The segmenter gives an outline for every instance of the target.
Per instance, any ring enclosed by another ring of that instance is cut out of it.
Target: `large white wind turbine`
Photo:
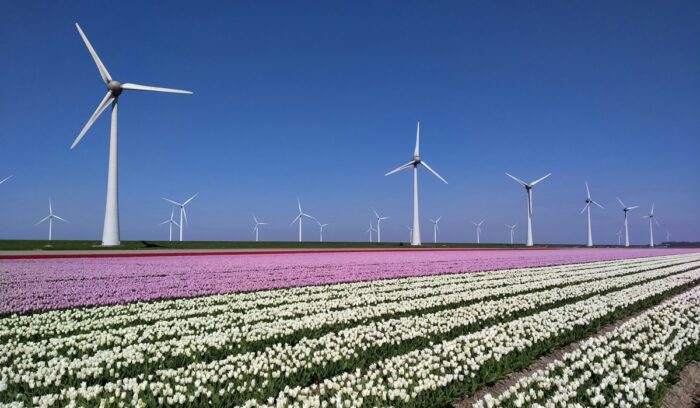
[[[507,228],[509,228],[510,232],[510,244],[512,245],[514,242],[514,229],[516,228],[517,224],[516,222],[515,224],[511,225],[506,224]]]
[[[255,215],[253,215],[254,223],[255,223],[253,231],[254,231],[255,235],[255,241],[258,242],[259,240],[259,226],[264,225],[268,225],[268,223],[264,222],[259,222]]]
[[[505,174],[523,186],[526,190],[527,194],[528,205],[527,226],[528,224],[527,239],[526,246],[533,246],[532,221],[533,204],[532,195],[532,190],[534,186],[549,177],[553,173],[550,173],[530,183],[527,183],[520,179],[506,172]]]
[[[104,246],[120,245],[118,199],[117,150],[118,141],[117,132],[118,101],[121,94],[124,90],[132,90],[187,94],[193,93],[188,91],[126,83],[120,83],[112,78],[79,25],[76,22],[76,27],[90,53],[107,88],[106,94],[71,146],[71,150],[77,145],[99,116],[112,104],[109,158],[107,194],[102,242]]]
[[[419,150],[420,140],[419,142],[420,122],[417,123],[416,142],[413,159],[409,162],[385,174],[387,176],[409,168],[413,168],[413,231],[411,245],[421,245],[420,222],[419,216],[418,197],[418,166],[422,165],[434,175],[446,184],[448,182],[436,172],[424,161],[420,157]]]
[[[299,235],[299,239],[298,237],[299,242],[302,242],[302,222],[304,217],[314,220],[316,220],[314,217],[303,212],[299,199],[297,199],[298,203],[299,214],[297,216],[292,222],[290,225],[292,225],[296,222],[298,221]]]
[[[52,206],[52,202],[50,198],[49,199],[49,215],[44,218],[34,225],[38,225],[48,220],[49,224],[49,236],[48,240],[51,241],[52,239],[52,228],[53,220],[54,218],[60,220],[64,222],[68,222],[68,221],[53,213]]]
[[[323,242],[323,229],[330,224],[326,223],[327,224],[322,224],[317,220],[316,220],[318,225],[320,229],[320,241],[318,242]]]
[[[628,221],[628,212],[631,210],[638,208],[640,206],[635,206],[627,207],[618,196],[617,200],[621,205],[623,209],[624,213],[624,219],[625,241],[625,247],[629,247],[629,242]]]
[[[585,207],[581,211],[581,215],[585,211],[587,211],[587,223],[588,227],[587,244],[588,248],[593,246],[592,236],[591,215],[591,204],[594,204],[603,209],[603,206],[596,202],[597,201],[592,200],[590,190],[587,181],[585,183],[587,193],[587,197],[585,201],[586,203]]]
[[[429,219],[432,224],[433,224],[434,234],[434,243],[437,243],[437,235],[439,231],[439,229],[438,224],[442,217],[443,216],[441,216],[434,220],[433,219]]]
[[[476,227],[476,235],[477,239],[476,243],[479,244],[480,242],[481,226],[484,222],[486,220],[483,220],[478,223],[474,222],[471,223]]]
[[[184,223],[188,222],[186,213],[185,206],[193,200],[199,193],[197,193],[192,196],[182,203],[177,202],[167,198],[161,197],[162,199],[171,203],[179,207],[180,209],[179,237],[179,241],[183,241],[183,237]]]
[[[370,219],[369,223],[369,227],[366,233],[369,233],[369,242],[371,243],[373,242],[372,233],[372,232],[376,232],[376,231],[373,226],[372,220]]]
[[[650,236],[650,244],[649,246],[653,248],[654,247],[653,226],[653,222],[655,222],[658,226],[659,224],[655,217],[654,212],[654,204],[653,202],[650,213],[647,215],[643,216],[643,218],[648,218],[649,220]]]
[[[377,243],[381,243],[381,221],[391,218],[389,217],[381,217],[373,207],[372,210],[377,219],[376,224],[377,239]]]
[[[171,216],[169,219],[159,223],[159,225],[168,224],[169,224],[169,241],[172,241],[172,226],[174,225],[178,227],[180,227],[180,223],[179,225],[174,219],[174,207],[173,207],[171,212]]]

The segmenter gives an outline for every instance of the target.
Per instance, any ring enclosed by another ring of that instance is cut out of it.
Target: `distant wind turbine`
[[[259,242],[259,226],[264,225],[268,225],[268,223],[264,222],[259,222],[255,215],[252,215],[254,220],[255,225],[253,230],[255,234],[255,241],[258,242]]]
[[[418,166],[422,165],[434,175],[446,184],[448,182],[436,172],[424,161],[420,157],[419,150],[420,140],[419,142],[420,122],[417,123],[416,142],[413,159],[409,162],[385,174],[387,176],[409,168],[413,168],[413,231],[411,245],[421,245],[420,221],[419,216],[419,209],[418,205],[419,201],[418,196]]]
[[[169,219],[162,222],[158,225],[169,224],[169,241],[172,241],[172,226],[174,225],[178,227],[181,226],[174,219],[174,207],[173,207],[171,212],[171,216]]]
[[[434,243],[437,243],[437,235],[439,231],[439,229],[438,224],[442,217],[443,216],[441,216],[436,219],[437,220],[429,219],[432,224],[433,222],[434,230]]]
[[[622,201],[618,196],[617,200],[621,205],[623,209],[624,213],[624,219],[625,241],[625,247],[629,247],[629,242],[628,221],[628,212],[639,207],[640,206],[635,206],[627,207]]]
[[[667,230],[666,233],[666,242],[670,242],[670,238],[672,234]]]
[[[480,242],[481,226],[484,222],[486,220],[482,220],[482,221],[478,223],[474,222],[471,223],[476,227],[476,232],[477,242],[475,243],[479,244]]]
[[[323,242],[323,229],[330,224],[326,223],[327,224],[322,224],[317,220],[316,220],[318,225],[320,229],[320,241],[318,242]]]
[[[516,228],[517,224],[516,222],[515,224],[511,225],[506,224],[507,228],[509,228],[510,232],[510,244],[512,245],[514,242],[514,229]]]
[[[188,222],[186,213],[185,206],[189,203],[196,197],[197,197],[199,193],[197,193],[192,196],[182,203],[177,202],[167,198],[161,197],[162,199],[175,205],[180,208],[180,212],[179,235],[179,241],[183,242],[183,237],[184,223]]]
[[[117,127],[118,99],[124,90],[152,91],[170,93],[189,94],[193,92],[182,90],[141,85],[129,83],[120,83],[112,78],[79,25],[75,23],[76,27],[90,53],[107,88],[107,92],[95,111],[81,131],[71,146],[71,150],[78,144],[100,115],[112,104],[108,176],[107,195],[102,243],[103,246],[114,246],[120,244],[118,200]]]
[[[520,184],[525,188],[527,193],[528,207],[527,226],[528,224],[527,239],[526,246],[533,246],[532,221],[533,204],[532,195],[532,190],[534,186],[549,177],[553,173],[550,173],[528,184],[522,180],[506,172],[505,174]]]
[[[376,225],[377,239],[377,243],[381,243],[381,221],[391,218],[389,217],[381,217],[373,207],[372,210],[377,219]]]
[[[596,202],[597,201],[592,200],[590,190],[587,181],[585,183],[587,193],[587,197],[585,201],[586,203],[585,207],[582,209],[581,214],[585,211],[587,211],[587,218],[588,222],[587,223],[588,227],[587,244],[588,248],[593,246],[592,234],[591,217],[591,204],[594,204],[603,209],[603,206]]]
[[[406,226],[409,231],[409,242],[412,241],[413,234],[413,230],[410,226]]]
[[[53,220],[54,218],[60,220],[64,222],[68,222],[68,221],[53,213],[52,206],[52,202],[50,198],[49,199],[49,215],[44,218],[34,225],[38,225],[48,220],[49,224],[49,236],[48,240],[51,241],[52,239],[52,228]]]
[[[617,234],[618,240],[618,246],[621,246],[621,242],[622,230],[619,230]]]
[[[370,219],[369,223],[369,227],[366,233],[369,233],[369,242],[371,243],[373,242],[372,233],[372,232],[376,232],[376,231],[373,226],[372,220]]]
[[[657,227],[659,224],[655,217],[654,212],[654,203],[653,203],[649,214],[642,217],[643,218],[648,218],[649,220],[650,236],[650,244],[649,246],[653,248],[654,246],[653,227],[653,223],[656,223]]]
[[[298,221],[299,235],[299,242],[302,242],[302,222],[304,217],[314,220],[316,220],[314,217],[303,212],[300,202],[300,201],[297,197],[299,213],[296,218],[292,221],[291,225]]]

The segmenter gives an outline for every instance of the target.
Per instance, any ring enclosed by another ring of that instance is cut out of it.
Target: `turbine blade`
[[[437,224],[441,219],[443,217],[442,216],[438,217],[438,219],[436,221]]]
[[[112,78],[86,36],[77,22],[75,24],[78,31],[90,53],[93,59],[96,64],[102,78],[106,85],[108,83],[112,80]]]
[[[50,216],[46,216],[46,217],[36,223],[35,225],[38,225],[44,222],[50,218]]]
[[[530,185],[533,186],[539,183],[549,177],[553,173],[550,173],[546,175],[537,180],[532,182]]]
[[[258,221],[255,215],[253,214],[252,216],[254,220],[255,223],[258,224]]]
[[[509,177],[511,178],[523,186],[527,186],[527,183],[526,183],[522,180],[506,172],[505,174]]]
[[[604,207],[595,201],[592,201],[593,203],[602,209],[604,209]]]
[[[83,128],[71,146],[71,150],[79,143],[89,129],[109,105],[113,99],[112,93],[109,90],[95,111]]]
[[[1,181],[0,180],[0,184],[2,184],[6,181],[13,177],[13,175],[11,175],[7,177]]]
[[[589,188],[587,181],[585,183],[587,194],[587,198],[590,199],[591,199],[591,196]]]
[[[414,164],[414,161],[413,160],[403,165],[396,168],[397,169],[392,170],[385,174],[385,176],[387,176],[409,168]]]
[[[638,204],[637,206],[628,207],[628,210],[632,210],[638,208],[639,208]]]
[[[122,89],[130,90],[147,91],[162,92],[166,93],[189,94],[193,94],[193,92],[185,90],[173,89],[171,88],[157,87],[142,85],[130,83],[125,83],[121,85]]]
[[[198,192],[192,196],[181,205],[185,206],[186,205],[191,201],[198,196],[199,193]]]
[[[580,214],[583,214],[586,209],[589,208],[590,204],[591,203],[587,203],[581,211]]]
[[[654,210],[655,204],[654,202],[652,205],[651,212],[649,212],[653,215],[654,214]]]
[[[52,210],[52,202],[50,197],[49,200],[49,205],[50,215],[53,215]]]
[[[448,184],[448,182],[435,171],[424,161],[420,161],[422,162],[420,163],[434,175],[446,184]]]
[[[180,227],[179,223],[173,220],[172,223],[179,228]]]
[[[182,214],[183,212],[184,222],[186,224],[188,224],[188,219],[186,211],[184,204],[181,208]]]
[[[181,204],[172,200],[162,197],[160,197],[164,200],[173,204],[177,206],[181,206],[184,204]],[[174,208],[173,211],[174,213]]]
[[[378,214],[374,208],[372,208],[373,213],[375,214],[376,218],[380,219],[381,218]]]
[[[417,124],[416,139],[416,143],[414,151],[414,156],[417,157],[419,156],[419,152],[420,142],[419,138],[420,130],[420,123],[418,120]]]
[[[172,221],[173,220],[170,219],[166,220],[158,224],[158,225],[162,225],[168,223]]]
[[[53,217],[64,222],[68,222],[68,221],[56,215],[53,215]]]
[[[294,225],[295,222],[296,224],[297,220],[299,220],[302,216],[301,212],[290,224],[290,225]]]
[[[625,204],[622,201],[619,197],[616,197],[617,200],[623,208],[626,208]]]
[[[303,212],[300,202],[300,200],[297,196],[298,208],[300,213],[304,213]]]

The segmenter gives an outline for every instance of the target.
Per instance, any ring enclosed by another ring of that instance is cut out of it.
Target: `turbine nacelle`
[[[112,94],[115,98],[119,96],[122,92],[123,88],[122,89],[122,85],[123,84],[118,81],[114,80],[111,80],[107,83],[107,87]]]

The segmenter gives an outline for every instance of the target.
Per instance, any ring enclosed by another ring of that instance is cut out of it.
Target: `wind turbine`
[[[389,217],[382,217],[378,214],[374,208],[372,208],[372,210],[377,219],[377,226],[376,230],[377,234],[377,243],[381,243],[381,221],[384,220],[391,218]]]
[[[320,229],[320,241],[318,242],[323,242],[323,231],[324,227],[328,226],[330,224],[322,224],[317,220],[316,220]]]
[[[49,224],[49,236],[48,240],[51,241],[52,239],[52,228],[53,220],[54,218],[60,220],[64,222],[68,222],[68,221],[53,213],[52,208],[52,203],[50,197],[49,200],[49,215],[44,218],[34,225],[38,225],[48,220]]]
[[[510,230],[510,244],[512,245],[514,242],[514,229],[516,228],[517,224],[516,222],[515,224],[511,225],[506,224],[507,228],[511,229]]]
[[[162,222],[158,225],[169,224],[169,240],[171,243],[172,239],[172,228],[173,224],[177,226],[178,227],[180,227],[180,223],[179,225],[174,219],[174,207],[173,207],[171,212],[171,216],[169,219]]]
[[[656,223],[658,227],[659,224],[655,217],[654,212],[654,203],[653,203],[649,214],[642,217],[643,218],[648,218],[649,220],[650,236],[650,244],[649,246],[653,248],[654,246],[653,229],[653,225],[652,221]]]
[[[253,230],[255,234],[255,241],[258,242],[259,242],[259,226],[262,225],[268,225],[268,223],[264,222],[259,222],[255,215],[253,215],[253,217],[255,225]]]
[[[14,176],[12,175],[9,176],[4,179],[0,181],[0,184],[2,184]]]
[[[436,219],[437,220],[429,219],[433,224],[434,228],[434,243],[437,243],[437,234],[439,230],[438,224],[442,217],[443,216],[441,216]]]
[[[628,211],[638,208],[640,206],[634,206],[628,207],[623,203],[619,197],[617,199],[618,201],[621,205],[623,209],[624,213],[624,219],[625,241],[625,247],[629,247],[629,243],[628,222]]]
[[[192,196],[182,203],[177,202],[167,198],[161,197],[162,199],[175,205],[179,207],[180,209],[179,240],[179,241],[183,242],[183,237],[184,223],[188,222],[186,213],[185,206],[193,200],[200,193],[197,193]]]
[[[413,228],[409,227],[411,226],[406,226],[409,231],[409,241],[412,241],[413,233]]]
[[[667,243],[670,242],[670,238],[672,234],[667,230],[666,233],[666,241]]]
[[[117,147],[118,143],[117,126],[118,101],[121,94],[124,90],[152,91],[170,93],[189,94],[193,93],[188,91],[126,83],[121,83],[113,79],[100,59],[80,26],[76,22],[76,27],[90,53],[107,88],[106,94],[71,146],[71,150],[78,144],[99,116],[111,105],[111,122],[107,192],[102,245],[107,246],[120,245],[118,200]]]
[[[296,218],[292,221],[291,225],[298,221],[299,225],[299,242],[302,242],[302,222],[304,217],[311,219],[316,220],[314,217],[307,214],[303,212],[300,202],[300,201],[297,197],[299,213]]]
[[[617,234],[618,240],[618,246],[621,246],[621,242],[622,230],[619,230]]]
[[[419,149],[420,141],[419,143],[420,122],[417,123],[416,142],[413,159],[409,162],[385,174],[387,176],[409,168],[413,168],[413,231],[411,245],[421,245],[421,239],[419,218],[418,195],[418,166],[422,165],[434,175],[446,184],[448,182],[436,172],[424,161],[420,158]]]
[[[597,201],[592,200],[589,188],[587,181],[585,183],[587,193],[587,197],[585,201],[586,203],[585,207],[582,209],[581,214],[585,211],[587,211],[588,228],[587,243],[588,248],[593,246],[592,236],[591,217],[591,204],[594,204],[603,209],[603,206],[596,202]]]
[[[535,185],[549,177],[553,173],[550,173],[528,184],[522,180],[506,172],[505,174],[520,184],[526,189],[528,202],[528,213],[527,222],[528,226],[526,246],[533,246],[532,221],[533,204],[532,203],[532,190]]]
[[[372,220],[370,219],[369,223],[369,227],[366,233],[368,232],[369,234],[369,242],[372,243],[372,232],[376,231],[373,227]]]
[[[477,227],[476,228],[477,244],[481,243],[480,242],[480,240],[481,226],[485,220],[482,220],[482,221],[478,223],[472,222],[473,225]]]

